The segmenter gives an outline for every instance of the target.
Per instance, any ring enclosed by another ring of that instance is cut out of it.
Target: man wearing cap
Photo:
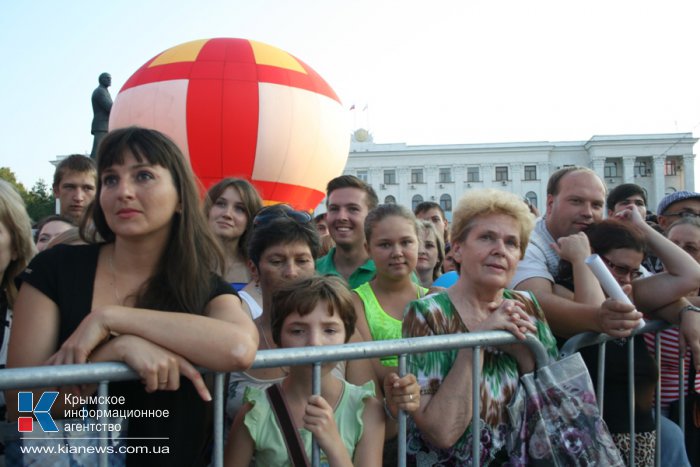
[[[678,389],[677,377],[679,369],[678,364],[678,350],[682,343],[678,329],[672,328],[660,332],[661,362],[675,362],[667,365],[661,365],[661,396],[662,405],[669,403],[677,399]],[[678,191],[665,196],[658,205],[658,222],[664,233],[668,232],[673,223],[683,218],[700,218],[700,193],[688,191]],[[681,331],[690,326],[700,329],[700,296],[684,297],[680,315]],[[700,353],[697,342],[689,341],[688,337],[685,332],[681,332],[691,348],[694,363],[696,368],[696,380],[691,383],[697,388],[699,383]],[[654,338],[650,335],[644,335],[645,340],[650,348],[654,348]],[[698,440],[685,439],[696,444]],[[660,264],[657,272],[662,269],[664,265]],[[687,367],[684,375],[689,376]],[[690,256],[688,261],[695,261]],[[665,318],[671,320],[673,316]],[[673,310],[669,314],[674,315]]]
[[[665,232],[672,223],[683,217],[690,217],[695,218],[700,217],[700,193],[688,191],[678,191],[665,196],[658,205],[657,213],[659,225]]]

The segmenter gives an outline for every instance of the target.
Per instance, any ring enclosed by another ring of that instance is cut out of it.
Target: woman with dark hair
[[[247,257],[247,244],[252,228],[252,222],[255,215],[262,207],[262,201],[255,187],[246,180],[234,178],[226,178],[211,187],[208,191],[204,201],[204,213],[213,232],[220,242],[224,253],[225,265],[224,279],[231,283],[238,292],[250,281],[250,274],[246,263]]]
[[[271,316],[269,312],[262,312],[270,307],[272,295],[277,289],[294,281],[312,277],[315,273],[315,263],[320,245],[318,233],[309,214],[302,211],[296,211],[288,205],[278,204],[261,209],[253,221],[253,226],[248,244],[248,258],[253,280],[243,289],[253,300],[246,300],[260,336],[258,350],[276,348],[272,336]],[[230,374],[226,407],[226,427],[229,427],[243,403],[244,392],[247,387],[263,388],[279,382],[288,375],[288,368],[268,368],[234,372]]]
[[[655,310],[677,301],[700,283],[700,267],[689,259],[683,251],[656,231],[644,221],[636,208],[629,206],[611,218],[593,226],[586,232],[559,239],[556,248],[561,258],[571,264],[562,263],[560,275],[555,289],[558,295],[583,303],[599,306],[605,298],[598,281],[585,264],[585,260],[592,252],[598,254],[633,303],[643,300]],[[657,373],[657,366],[646,347],[643,338],[634,338],[635,464],[654,466],[655,436],[655,422],[652,414]],[[630,428],[629,423],[627,371],[628,366],[627,347],[616,340],[606,346],[604,402],[603,416],[618,447],[626,459],[630,453]],[[665,459],[674,458],[672,465],[688,465],[680,432],[669,420],[662,419],[663,450]],[[668,266],[666,272],[644,277],[640,267],[647,247]],[[598,374],[598,346],[581,349],[595,387]]]
[[[149,438],[169,437],[169,455],[127,454],[128,465],[206,465],[211,425],[209,418],[211,395],[195,365],[222,372],[248,368],[254,359],[258,335],[230,285],[219,278],[224,262],[219,245],[211,233],[199,205],[197,185],[189,164],[172,140],[154,130],[131,127],[110,132],[99,147],[97,192],[91,215],[96,230],[83,233],[92,243],[78,246],[59,245],[38,255],[21,276],[23,283],[16,303],[14,331],[7,366],[18,367],[122,360],[138,373],[142,381],[111,384],[109,393],[124,397],[126,409],[168,411],[168,418],[129,418],[127,442],[152,447],[163,441],[145,441]],[[58,418],[64,417],[64,410],[81,408],[69,406],[69,399],[60,394],[51,411]],[[7,409],[11,420],[17,419],[17,391],[8,391],[13,402]],[[95,387],[69,388],[83,397],[92,394]],[[35,389],[35,401],[43,391]]]
[[[273,293],[293,282],[315,276],[315,260],[318,256],[320,240],[311,216],[307,212],[296,211],[288,205],[278,204],[261,209],[253,222],[253,229],[249,244],[248,254],[253,280],[244,290],[249,290],[261,308],[255,312],[256,317],[254,321],[260,335],[258,350],[277,348],[273,339],[270,309]],[[282,381],[289,373],[289,369],[280,367],[233,372],[230,376],[226,408],[227,426],[228,428],[242,405],[245,388],[252,387],[262,389]],[[356,385],[360,385],[373,379],[371,363],[365,360],[353,360],[346,363],[341,361],[332,369],[336,376]],[[361,340],[356,332],[350,339],[354,341]]]
[[[51,240],[74,226],[72,219],[58,215],[51,215],[46,217],[37,223],[36,228],[35,243],[38,251],[42,251],[47,248]]]

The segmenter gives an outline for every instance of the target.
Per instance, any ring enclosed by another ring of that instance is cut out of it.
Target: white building
[[[510,191],[526,198],[543,211],[545,203],[547,181],[551,173],[564,166],[577,165],[589,167],[596,171],[610,188],[622,183],[635,183],[646,189],[649,207],[654,212],[658,202],[665,194],[680,190],[694,191],[694,159],[693,146],[699,140],[689,133],[594,136],[588,141],[500,143],[408,146],[402,143],[390,144],[375,144],[367,131],[361,128],[353,134],[350,152],[344,173],[354,175],[368,182],[377,192],[381,203],[394,202],[411,207],[422,201],[438,201],[451,218],[452,203],[468,190],[489,187]],[[319,212],[326,210],[321,204]]]

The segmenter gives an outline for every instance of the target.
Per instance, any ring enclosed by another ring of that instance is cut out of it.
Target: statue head
[[[107,87],[111,86],[111,76],[110,74],[105,72],[105,73],[100,74],[98,80],[100,85]]]

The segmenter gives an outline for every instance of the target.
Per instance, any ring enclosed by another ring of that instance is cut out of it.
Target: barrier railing
[[[410,354],[473,347],[473,368],[479,368],[481,347],[503,345],[521,342],[510,333],[503,331],[443,335],[385,341],[363,342],[332,346],[290,348],[258,351],[253,368],[266,368],[295,365],[314,364],[312,387],[315,395],[320,393],[320,366],[321,362],[361,359],[394,355],[399,355],[400,375],[405,374],[406,355]],[[141,379],[136,373],[123,363],[95,363],[91,364],[22,368],[0,370],[0,390],[48,387],[58,387],[71,384],[99,383],[98,394],[106,395],[109,382]],[[224,388],[225,373],[218,373],[215,377],[213,396],[214,410],[214,444],[212,465],[223,466],[223,416],[225,399]],[[532,352],[538,368],[546,365],[550,359],[541,343],[533,335],[528,335],[525,343]],[[404,467],[406,459],[406,415],[400,411],[398,419],[399,434],[398,453],[399,465]],[[479,402],[480,372],[474,370],[473,377],[472,413],[480,414]],[[473,436],[473,465],[479,465],[479,437]],[[313,465],[317,467],[319,459],[318,445],[314,441]],[[471,429],[478,433],[479,417],[473,417]],[[100,456],[100,465],[107,466],[107,453]],[[97,410],[105,410],[107,406],[100,406]],[[99,442],[106,446],[106,439]]]
[[[628,365],[627,372],[628,385],[627,389],[630,433],[630,451],[628,465],[634,467],[635,463],[634,455],[636,446],[635,439],[635,413],[634,339],[638,336],[651,332],[655,334],[655,348],[654,357],[657,363],[661,362],[660,355],[660,343],[659,332],[675,326],[663,321],[648,321],[645,326],[634,331],[632,335],[625,344],[627,348]],[[596,391],[599,408],[602,416],[604,410],[605,358],[606,342],[618,340],[605,334],[589,332],[574,336],[567,340],[560,350],[560,358],[567,357],[585,347],[598,345],[598,363],[597,386]],[[655,457],[655,465],[660,467],[661,441],[661,404],[660,400],[661,388],[660,365],[658,365],[655,402],[656,444]],[[684,380],[684,353],[679,351],[679,393],[680,417],[679,424],[684,433],[684,405],[685,401]]]

